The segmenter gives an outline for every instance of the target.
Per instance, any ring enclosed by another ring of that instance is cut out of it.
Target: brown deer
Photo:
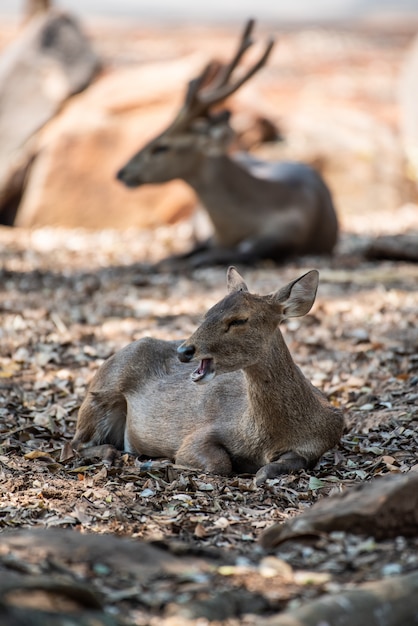
[[[211,264],[250,263],[263,258],[279,261],[291,255],[312,254],[330,254],[337,241],[338,223],[330,191],[318,173],[306,164],[290,162],[267,162],[258,160],[247,153],[227,154],[233,135],[228,111],[212,112],[214,108],[235,92],[266,63],[275,42],[270,39],[261,58],[240,77],[233,81],[232,76],[245,52],[252,44],[251,35],[254,23],[251,19],[246,26],[237,51],[229,64],[209,63],[200,75],[189,83],[184,103],[176,118],[165,130],[136,153],[118,173],[117,178],[129,187],[152,183],[163,183],[173,179],[182,179],[195,190],[213,225],[214,236],[183,256],[171,258],[167,266],[194,267]]]
[[[305,315],[310,310],[315,298],[318,282],[318,271],[312,270],[274,293],[264,296],[249,293],[244,281],[233,266],[227,272],[228,295],[207,312],[203,322],[189,339],[183,342],[165,341],[147,337],[132,343],[116,353],[103,364],[92,381],[79,413],[73,448],[79,449],[108,444],[135,454],[173,459],[177,463],[224,475],[247,472],[255,473],[258,484],[281,473],[313,468],[323,453],[338,443],[343,429],[343,417],[303,375],[292,359],[279,328],[280,322],[289,317]],[[199,361],[197,369],[191,361]]]

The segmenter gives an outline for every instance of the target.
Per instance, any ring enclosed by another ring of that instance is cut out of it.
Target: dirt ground
[[[380,541],[367,537],[338,532],[310,543],[288,542],[267,556],[257,542],[264,529],[299,514],[318,500],[379,475],[417,471],[418,373],[418,265],[410,263],[366,261],[361,252],[373,232],[418,232],[418,206],[409,204],[386,210],[383,218],[378,206],[343,213],[341,241],[333,259],[303,258],[278,267],[266,263],[254,268],[240,268],[251,290],[266,294],[315,266],[320,271],[320,288],[315,306],[307,317],[285,323],[283,333],[297,364],[311,381],[345,412],[346,428],[339,448],[326,454],[314,470],[272,480],[257,488],[251,476],[224,478],[177,467],[164,460],[137,459],[124,454],[112,469],[97,461],[59,460],[63,446],[73,436],[78,408],[94,373],[107,356],[131,341],[147,335],[167,339],[187,337],[195,328],[205,311],[225,294],[225,268],[201,269],[187,275],[149,274],[142,265],[191,244],[192,228],[187,222],[149,232],[117,231],[90,232],[47,228],[31,231],[2,228],[0,232],[0,481],[0,525],[1,529],[66,527],[78,533],[112,534],[155,543],[174,553],[184,551],[211,554],[217,564],[206,576],[189,573],[179,584],[164,576],[124,594],[127,584],[116,572],[96,570],[77,572],[78,579],[91,584],[102,596],[110,612],[128,624],[188,624],[185,616],[175,623],[170,612],[171,603],[216,598],[225,590],[242,590],[249,603],[240,600],[229,613],[209,608],[198,621],[189,615],[191,623],[258,624],[252,613],[267,615],[329,592],[335,592],[356,584],[418,569],[418,539],[401,537]],[[52,571],[46,562],[40,566],[43,573]],[[3,573],[11,565],[0,558]]]

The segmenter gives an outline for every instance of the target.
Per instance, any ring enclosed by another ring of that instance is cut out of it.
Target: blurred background
[[[310,20],[355,19],[373,16],[406,15],[409,11],[412,15],[418,11],[415,0],[338,0],[296,0],[292,3],[274,3],[268,0],[258,0],[255,4],[254,0],[233,0],[227,3],[221,0],[212,0],[211,4],[199,3],[187,0],[61,0],[60,6],[84,16],[121,16],[138,19],[152,18],[161,21],[168,19],[175,19],[180,21],[202,19],[218,23],[229,19],[245,19],[256,10],[258,18],[281,20]],[[24,5],[24,0],[2,0],[2,13],[17,14]]]
[[[0,220],[3,224],[30,227],[57,226],[61,227],[157,229],[164,225],[190,221],[198,202],[191,189],[180,181],[128,190],[115,180],[115,173],[138,148],[169,124],[180,105],[187,83],[212,58],[227,59],[234,49],[244,21],[249,17],[257,18],[256,34],[261,45],[270,33],[278,40],[267,66],[231,99],[232,121],[242,148],[266,159],[296,159],[310,163],[320,170],[333,191],[343,231],[371,235],[418,230],[417,204],[418,85],[418,49],[412,52],[418,27],[418,3],[414,0],[296,0],[291,3],[274,3],[269,0],[199,3],[183,0],[64,0],[60,2],[1,0],[0,17]],[[48,4],[76,20],[62,29],[63,47],[52,53],[37,50],[34,37],[37,22]],[[266,133],[266,123],[278,133]],[[71,59],[63,60],[63,49]]]

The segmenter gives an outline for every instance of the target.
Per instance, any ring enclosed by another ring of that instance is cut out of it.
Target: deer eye
[[[248,318],[237,318],[229,321],[227,325],[227,331],[232,327],[242,326],[248,322]]]
[[[169,150],[169,146],[165,144],[161,144],[156,146],[152,149],[152,154],[161,154],[168,151]]]

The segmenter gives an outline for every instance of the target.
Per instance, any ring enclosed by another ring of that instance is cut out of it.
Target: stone
[[[0,211],[10,212],[9,220],[13,220],[13,208],[9,205],[18,202],[24,180],[24,176],[34,155],[34,146],[30,143],[33,137],[57,112],[68,97],[82,90],[89,84],[99,67],[99,60],[77,22],[68,14],[50,11],[31,19],[19,36],[3,53],[0,59]]]
[[[285,541],[336,531],[341,531],[370,536],[380,539],[398,536],[418,536],[418,475],[413,472],[401,474],[389,474],[358,485],[339,494],[320,500],[300,515],[281,524],[276,524],[264,531],[260,539],[262,546],[267,549],[273,548]]]

